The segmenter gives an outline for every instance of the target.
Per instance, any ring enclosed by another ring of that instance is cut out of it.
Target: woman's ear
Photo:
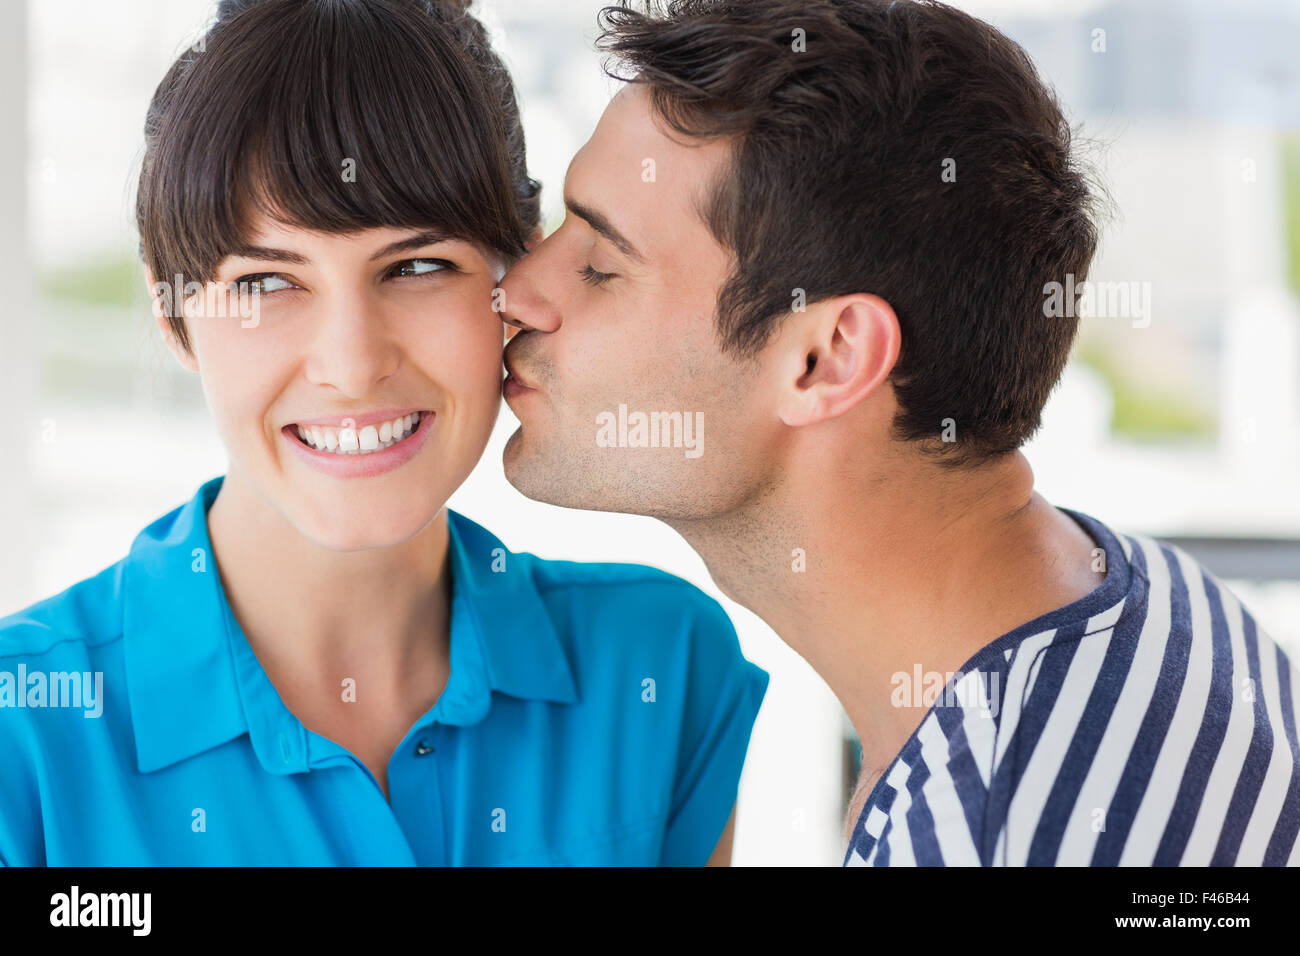
[[[182,367],[192,372],[198,372],[197,359],[179,343],[172,327],[172,321],[168,316],[176,297],[182,290],[174,289],[169,285],[156,283],[149,267],[144,266],[144,278],[146,291],[150,298],[152,310],[158,328],[169,350]]]

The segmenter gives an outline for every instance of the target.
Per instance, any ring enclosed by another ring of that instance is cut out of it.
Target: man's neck
[[[885,769],[918,726],[928,707],[897,705],[895,674],[947,674],[959,670],[979,649],[1021,624],[1081,598],[1099,586],[1104,576],[1092,571],[1094,542],[1074,521],[1033,492],[1033,477],[1025,458],[1017,453],[977,470],[945,471],[925,461],[864,462],[789,469],[775,485],[732,513],[703,521],[677,522],[674,526],[701,555],[722,592],[759,615],[820,674],[840,700],[862,743],[864,775]],[[791,461],[835,460],[804,453]]]
[[[255,653],[291,707],[313,708],[320,693],[337,702],[344,677],[356,680],[357,700],[401,700],[405,689],[435,680],[448,657],[450,588],[446,511],[410,539],[394,547],[350,552],[329,551],[303,536],[233,470],[227,477],[208,514],[209,534],[228,600]]]

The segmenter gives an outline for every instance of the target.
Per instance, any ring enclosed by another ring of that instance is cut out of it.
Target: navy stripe
[[[1138,641],[1115,634],[1111,639],[1085,707],[1050,791],[1029,849],[1026,865],[1051,866],[1055,863],[1066,827],[1111,718],[1117,701],[1130,672]]]
[[[982,866],[992,866],[998,835],[1005,820],[1005,808],[1010,799],[1010,773],[1000,773],[996,753],[1002,730],[1002,723],[1000,719],[998,731],[994,736],[994,766],[991,771],[987,797],[982,810],[981,820],[978,829],[971,832],[979,834],[976,848]],[[1009,664],[1013,668],[1021,653],[1021,646],[1016,646]],[[1008,704],[1009,698],[1004,689],[1003,705]],[[995,808],[1001,808],[1001,812],[995,812]]]
[[[1099,836],[1091,862],[1092,866],[1114,866],[1118,864],[1169,729],[1184,686],[1192,641],[1189,599],[1178,564],[1162,552],[1170,573],[1170,627],[1160,670],[1154,689],[1105,817],[1106,828]],[[1143,547],[1133,542],[1134,563],[1147,583],[1140,602],[1142,612],[1129,618],[1122,637],[1117,631],[1116,639],[1139,638],[1149,613],[1150,589]]]
[[[871,848],[875,845],[876,839],[867,833],[863,824],[865,817],[860,817],[859,823],[855,827],[850,846],[850,853],[846,853],[846,863],[854,848],[865,859],[870,855]]]
[[[931,778],[931,771],[923,761],[914,770],[909,779],[907,787],[913,801],[906,812],[908,832],[917,866],[943,866],[944,861],[936,835],[933,815],[930,810],[923,791],[924,784]]]
[[[988,791],[983,782],[984,774],[977,765],[965,732],[963,711],[959,709],[946,709],[936,712],[937,723],[947,736],[949,749],[948,771],[962,808],[973,844],[978,849],[982,845],[984,811],[988,803]],[[999,702],[999,716],[1002,710]]]
[[[911,794],[915,791],[914,779],[919,774],[923,774],[928,780],[929,772],[920,754],[921,744],[919,733],[914,733],[896,759],[906,764],[909,768],[904,785]],[[892,829],[893,820],[892,808],[899,792],[890,787],[887,802],[883,797],[880,803],[881,808],[889,817],[877,842],[880,844],[874,865],[881,866],[888,865],[890,847],[886,841]],[[922,720],[922,728],[928,721],[928,716]]]
[[[887,817],[897,794],[893,787],[886,782],[888,776],[886,772],[878,783],[881,789],[875,804]],[[866,833],[865,827],[860,827],[857,832],[862,834],[859,845],[859,852],[865,859],[879,840],[883,839],[889,827],[887,822],[879,837],[873,837]],[[872,805],[869,801],[864,807],[860,819],[865,822],[868,807]]]
[[[1211,624],[1212,660],[1210,687],[1200,727],[1181,780],[1179,790],[1152,865],[1157,866],[1177,866],[1181,860],[1204,797],[1206,787],[1225,737],[1232,706],[1232,652],[1226,621],[1217,589],[1211,589],[1206,595],[1209,607]],[[1171,563],[1177,561],[1172,552],[1165,550],[1167,558]]]
[[[996,730],[1000,728],[1004,709],[1007,681],[1011,667],[1010,661],[1012,652],[990,654],[987,660],[979,664],[977,669],[983,684],[985,694],[990,703],[992,713],[990,718],[981,718],[990,720]],[[996,678],[996,692],[992,689]],[[996,708],[991,707],[996,703]]]
[[[879,847],[872,862],[874,866],[881,867],[889,865],[889,860],[890,848],[887,841],[892,828],[892,818],[885,824],[878,842]]]
[[[1243,634],[1249,666],[1249,672],[1254,688],[1254,731],[1247,755],[1227,810],[1225,824],[1210,862],[1210,866],[1232,866],[1235,861],[1265,778],[1273,751],[1273,734],[1266,708],[1260,670],[1255,624],[1252,618],[1243,611]],[[1214,587],[1208,578],[1205,583],[1207,591]]]
[[[1087,622],[1082,621],[1056,634],[1050,644],[1036,652],[1036,662],[1030,666],[1028,673],[1032,675],[1037,665],[1038,671],[1027,701],[1022,700],[1020,717],[1002,762],[997,768],[992,782],[980,858],[991,863],[996,847],[996,839],[1007,823],[1010,801],[1028,764],[1057,698]]]
[[[854,851],[854,840],[851,838],[843,860],[842,859],[841,867],[846,867],[850,860]]]
[[[1290,663],[1280,646],[1276,650],[1279,681],[1279,695],[1283,717],[1283,723],[1294,761],[1286,799],[1265,853],[1263,866],[1285,866],[1300,834],[1300,742],[1297,738]]]

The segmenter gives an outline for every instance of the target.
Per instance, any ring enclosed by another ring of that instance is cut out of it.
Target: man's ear
[[[172,329],[171,322],[166,313],[175,296],[183,294],[181,289],[169,289],[156,283],[149,267],[144,266],[144,278],[146,291],[150,298],[155,321],[166,345],[181,366],[192,372],[198,372],[197,359],[179,343]],[[179,306],[183,310],[183,303]]]
[[[776,344],[782,351],[782,390],[777,413],[788,426],[812,425],[841,415],[858,406],[887,380],[897,361],[901,345],[901,333],[896,314],[888,302],[875,295],[862,293],[831,298],[808,305],[805,312],[788,317]]]

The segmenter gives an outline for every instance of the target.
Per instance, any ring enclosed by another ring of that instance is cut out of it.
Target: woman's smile
[[[424,443],[436,420],[436,413],[430,410],[419,410],[403,413],[386,411],[336,419],[337,425],[316,422],[290,423],[281,429],[282,436],[304,462],[333,477],[348,478],[374,477],[397,468],[414,457]]]

